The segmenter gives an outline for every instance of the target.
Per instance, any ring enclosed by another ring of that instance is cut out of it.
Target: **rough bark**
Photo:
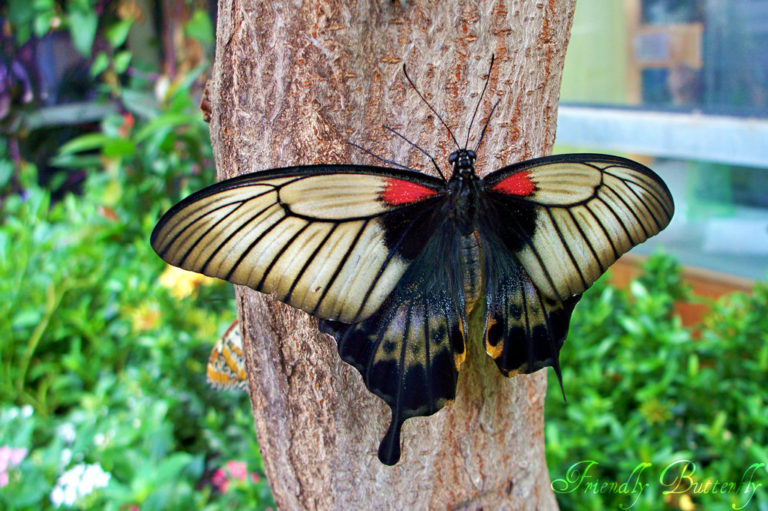
[[[448,134],[408,86],[401,71],[404,62],[420,89],[463,141],[493,53],[497,59],[479,117],[486,117],[494,100],[501,99],[479,152],[477,168],[480,175],[515,161],[548,154],[554,139],[557,100],[565,49],[575,0],[547,1],[512,0],[449,2],[367,0],[270,2],[254,0],[220,0],[216,60],[213,74],[211,131],[220,179],[271,167],[318,163],[376,163],[346,142],[355,141],[388,158],[434,173],[426,158],[380,128],[383,123],[396,128],[434,155],[445,169],[449,152],[455,149]],[[383,509],[469,508],[556,509],[544,456],[543,418],[546,372],[504,379],[480,346],[472,346],[459,378],[456,402],[433,416],[408,420],[403,427],[403,454],[400,463],[392,468],[380,464],[375,453],[389,420],[389,407],[366,390],[358,373],[339,359],[333,338],[317,333],[315,319],[256,292],[237,288],[239,314],[245,326],[248,375],[254,419],[266,471],[277,504],[284,509],[378,508]],[[470,148],[481,133],[477,121],[470,136]]]

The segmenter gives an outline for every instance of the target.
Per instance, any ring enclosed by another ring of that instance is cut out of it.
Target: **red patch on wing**
[[[492,188],[494,191],[512,195],[527,196],[531,194],[535,189],[535,185],[529,176],[529,171],[522,171],[508,177],[499,182]]]
[[[412,203],[434,196],[437,192],[428,187],[414,183],[410,181],[391,178],[386,180],[386,187],[382,194],[382,199],[388,204],[393,206]]]

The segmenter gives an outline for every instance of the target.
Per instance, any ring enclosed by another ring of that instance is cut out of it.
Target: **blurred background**
[[[7,0],[0,7],[0,509],[266,509],[272,507],[245,392],[212,390],[205,382],[206,361],[213,345],[236,316],[231,286],[168,268],[148,247],[149,235],[159,215],[187,194],[216,180],[207,127],[198,108],[213,57],[216,2],[210,0]],[[668,182],[678,209],[669,228],[625,257],[582,298],[561,356],[567,403],[551,370],[546,423],[547,457],[553,486],[562,509],[768,509],[768,404],[765,393],[768,371],[768,79],[768,0],[578,0],[563,80],[555,152],[588,151],[621,154],[648,164]]]
[[[617,2],[578,1],[563,79],[557,138],[558,144],[634,154],[648,163],[666,180],[676,199],[677,210],[672,225],[638,252],[646,253],[661,245],[685,264],[753,279],[765,279],[768,262],[768,161],[768,39],[768,3],[758,0],[625,0]]]

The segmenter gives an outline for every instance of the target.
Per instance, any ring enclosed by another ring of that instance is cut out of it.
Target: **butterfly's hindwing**
[[[648,168],[631,160],[604,155],[580,154],[555,156],[526,161],[497,171],[484,179],[485,210],[503,222],[496,229],[507,250],[516,255],[538,289],[551,300],[563,302],[585,290],[619,257],[635,245],[656,234],[669,224],[674,210],[671,194],[662,181]]]
[[[292,167],[252,174],[221,182],[192,195],[166,213],[153,232],[151,242],[157,253],[170,264],[277,295],[280,300],[322,318],[354,323],[372,315],[391,292],[423,245],[424,235],[432,231],[420,221],[443,202],[441,181],[417,173],[372,167],[344,166]]]
[[[392,410],[391,424],[379,447],[379,457],[384,463],[395,464],[400,456],[400,429],[403,422],[410,417],[429,415],[436,412],[455,397],[459,366],[466,353],[464,332],[466,331],[461,276],[456,271],[456,259],[459,250],[458,234],[444,221],[426,244],[422,252],[409,268],[392,294],[375,314],[360,323],[349,325],[336,322],[321,322],[321,329],[335,336],[341,358],[358,369],[368,389],[386,401]]]
[[[236,319],[217,341],[210,354],[206,369],[207,383],[217,390],[229,390],[234,389],[245,390],[247,385],[244,354],[243,350],[242,335],[239,324]]]
[[[514,256],[503,250],[503,245],[491,236],[485,236],[483,242],[485,248],[485,263],[487,294],[487,320],[484,338],[486,351],[495,361],[504,376],[512,376],[519,373],[530,373],[551,365],[559,376],[559,353],[568,331],[571,314],[581,295],[576,295],[562,302],[549,298],[538,290]]]

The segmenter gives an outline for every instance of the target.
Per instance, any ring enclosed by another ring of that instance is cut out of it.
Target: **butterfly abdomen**
[[[476,231],[469,235],[461,237],[461,257],[462,281],[465,303],[465,314],[468,318],[475,306],[482,302],[481,298],[484,296],[484,280],[482,260],[482,249],[478,233]]]

